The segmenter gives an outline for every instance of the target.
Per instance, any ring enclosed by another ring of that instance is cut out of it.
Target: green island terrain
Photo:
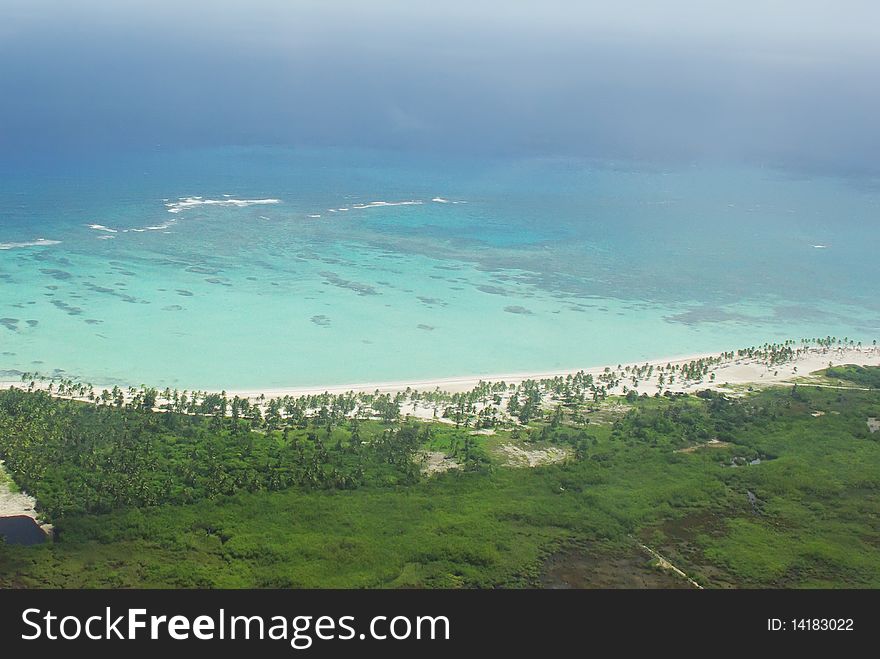
[[[307,587],[384,588],[533,587],[878,588],[880,577],[880,368],[837,366],[802,384],[641,394],[610,395],[605,382],[582,374],[514,385],[484,383],[468,393],[331,394],[254,401],[215,394],[134,389],[96,394],[82,385],[63,381],[51,392],[33,386],[0,391],[0,457],[16,486],[36,498],[40,517],[54,526],[54,539],[31,547],[0,543],[0,587],[161,587],[172,588]],[[409,407],[428,402],[438,410],[436,419],[408,416]],[[706,371],[697,363],[678,376],[701,379]]]

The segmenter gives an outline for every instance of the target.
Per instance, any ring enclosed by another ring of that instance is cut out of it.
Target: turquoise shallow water
[[[798,176],[767,168],[668,167],[558,159],[432,160],[398,154],[335,150],[305,151],[239,148],[103,156],[90,161],[36,162],[0,170],[0,376],[13,377],[20,371],[59,373],[101,384],[120,383],[219,389],[300,386],[562,369],[724,349],[766,341],[834,334],[868,342],[880,336],[879,261],[880,189],[873,180]]]

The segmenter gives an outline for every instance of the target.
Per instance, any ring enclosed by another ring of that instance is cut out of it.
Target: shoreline
[[[514,390],[527,380],[546,381],[582,373],[603,390],[603,395],[624,395],[635,392],[640,396],[679,393],[685,394],[708,389],[739,395],[753,387],[808,385],[813,373],[834,365],[880,366],[880,346],[785,344],[785,352],[769,354],[763,347],[744,349],[747,354],[731,351],[652,359],[637,363],[606,365],[560,371],[528,372],[480,376],[464,376],[390,382],[364,383],[323,387],[301,387],[227,391],[225,396],[243,398],[265,410],[269,400],[312,396],[383,393],[403,395],[407,401],[399,413],[405,418],[446,423],[456,423],[443,412],[450,398],[423,396],[435,392],[450,395],[473,391],[480,383],[505,383],[507,391],[494,390],[499,397],[491,404],[486,396],[474,402],[470,414],[478,414],[490,406],[503,410],[503,405],[518,394]],[[0,461],[0,517],[20,515],[31,517],[51,537],[52,526],[40,520],[33,497],[14,488]],[[546,383],[540,387],[540,405],[548,410],[554,403],[552,388]],[[81,388],[77,393],[52,391],[51,395],[62,398],[89,401]],[[28,389],[30,382],[0,382],[0,388]],[[369,401],[360,399],[357,408],[373,416],[377,413]],[[38,381],[35,390],[47,390],[51,381]],[[837,388],[837,384],[826,381],[812,382],[817,386]],[[519,423],[513,416],[502,411],[501,416],[509,423]],[[194,399],[212,392],[189,390]],[[124,399],[131,400],[131,392],[123,392]],[[308,411],[321,403],[309,402]],[[94,394],[99,395],[103,389],[94,386]]]
[[[529,371],[483,375],[466,375],[394,381],[356,383],[326,386],[278,387],[251,389],[227,389],[227,395],[254,398],[263,395],[267,398],[276,397],[309,395],[355,393],[392,393],[403,392],[409,389],[425,392],[437,390],[455,393],[470,391],[481,383],[502,383],[518,385],[527,380],[540,380],[564,377],[581,372],[594,375],[605,372],[605,369],[616,370],[620,366],[652,366],[680,365],[703,359],[717,358],[722,353],[700,353],[663,358],[655,358],[640,362],[624,362],[548,371]]]
[[[481,383],[504,383],[508,385],[519,385],[528,380],[540,381],[582,373],[595,377],[608,372],[623,375],[625,369],[651,367],[664,369],[667,365],[676,367],[704,360],[720,360],[709,365],[706,377],[700,380],[686,380],[660,385],[655,377],[638,377],[637,392],[651,394],[661,391],[683,392],[698,388],[718,389],[724,386],[748,385],[791,384],[794,378],[803,379],[811,373],[832,365],[854,364],[864,366],[880,366],[880,346],[843,346],[792,345],[792,349],[802,352],[784,363],[772,365],[758,357],[737,356],[735,349],[733,358],[721,361],[722,352],[690,354],[650,359],[638,362],[624,362],[568,369],[482,375],[467,375],[378,382],[367,382],[321,386],[314,385],[287,387],[224,389],[227,396],[251,399],[311,396],[325,394],[402,393],[408,390],[423,392],[441,391],[453,394],[471,391]],[[24,388],[25,383],[18,381],[0,381],[0,388]],[[219,389],[178,389],[180,391],[220,393]],[[113,386],[95,386],[93,391],[112,390]],[[46,389],[45,384],[38,382],[37,389]]]
[[[335,395],[350,393],[359,394],[378,392],[382,394],[397,394],[411,390],[423,393],[438,391],[450,394],[466,393],[473,390],[482,382],[520,386],[525,380],[542,381],[581,373],[592,376],[596,382],[611,374],[616,383],[606,383],[606,390],[609,395],[624,395],[629,388],[650,396],[664,392],[687,393],[703,389],[722,390],[739,387],[788,385],[809,380],[810,374],[833,365],[855,364],[861,366],[880,366],[880,347],[835,346],[831,347],[800,346],[802,353],[783,363],[770,364],[760,357],[735,356],[726,360],[722,358],[723,353],[699,353],[668,358],[657,358],[635,363],[609,364],[569,370],[504,374],[485,376],[468,376],[380,383],[367,383],[326,387],[270,388],[259,390],[226,391],[228,396],[237,396],[251,400],[320,395],[325,393]],[[709,360],[707,374],[701,379],[679,379],[661,384],[660,377],[686,365]],[[427,420],[432,418],[437,405],[419,405],[412,408],[411,415]],[[640,369],[638,377],[627,373],[627,369]],[[654,369],[653,375],[646,375],[643,369]]]

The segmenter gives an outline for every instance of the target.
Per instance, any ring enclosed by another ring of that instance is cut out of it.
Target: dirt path
[[[674,565],[667,559],[654,550],[644,544],[640,544],[639,546],[657,560],[660,567],[673,572],[688,581],[693,586],[698,589],[703,589],[703,587],[683,571]]]

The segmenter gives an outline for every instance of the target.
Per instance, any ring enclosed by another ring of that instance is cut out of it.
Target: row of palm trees
[[[483,381],[467,392],[447,392],[438,388],[422,391],[408,387],[397,393],[365,392],[328,393],[268,398],[263,394],[253,399],[219,393],[170,389],[162,391],[147,387],[122,389],[118,386],[96,393],[94,387],[68,378],[52,379],[28,372],[21,377],[31,391],[40,387],[55,395],[89,401],[98,405],[135,408],[214,417],[217,426],[228,423],[235,428],[240,420],[246,420],[252,428],[275,430],[288,426],[312,423],[332,427],[347,419],[379,419],[391,424],[401,418],[408,407],[433,408],[435,416],[462,426],[482,428],[514,423],[525,424],[542,417],[549,408],[559,402],[571,409],[594,405],[616,393],[628,393],[655,381],[659,393],[678,384],[691,385],[714,381],[716,367],[743,360],[757,361],[771,367],[795,360],[811,351],[862,348],[862,343],[847,338],[826,337],[751,346],[681,363],[622,365],[610,367],[595,375],[584,371],[538,380],[527,379],[518,384]],[[878,350],[874,340],[872,350]]]

